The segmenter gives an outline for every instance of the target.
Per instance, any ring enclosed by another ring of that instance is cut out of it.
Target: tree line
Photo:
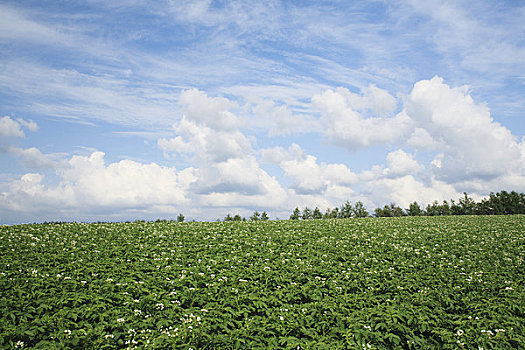
[[[525,194],[514,191],[509,192],[505,191],[501,191],[495,194],[492,191],[489,196],[476,203],[465,191],[463,196],[456,201],[452,199],[450,201],[444,200],[441,204],[437,200],[423,207],[415,201],[410,204],[408,208],[404,209],[393,203],[375,209],[372,214],[367,211],[362,202],[358,201],[353,205],[348,201],[338,208],[328,209],[323,213],[318,207],[311,209],[307,207],[301,210],[297,206],[290,216],[291,220],[325,219],[338,218],[359,218],[372,216],[379,217],[424,216],[467,215],[502,215],[525,214]]]

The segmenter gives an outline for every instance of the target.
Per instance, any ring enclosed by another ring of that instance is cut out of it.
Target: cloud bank
[[[0,139],[3,150],[37,168],[53,168],[55,181],[47,182],[45,172],[29,172],[6,185],[1,193],[0,209],[6,218],[30,217],[36,220],[43,218],[117,217],[139,215],[170,215],[185,211],[197,217],[211,219],[206,215],[237,210],[246,215],[252,210],[263,209],[283,216],[295,206],[334,207],[345,201],[363,201],[369,210],[393,202],[405,207],[414,200],[424,204],[436,200],[458,198],[464,190],[477,197],[501,189],[525,190],[525,145],[505,127],[493,120],[487,107],[474,101],[467,87],[451,87],[438,77],[415,83],[409,94],[396,99],[387,91],[371,85],[357,94],[343,88],[330,89],[311,97],[311,119],[319,118],[319,134],[334,145],[346,149],[349,155],[372,144],[383,144],[394,149],[384,156],[384,161],[362,171],[352,171],[352,164],[323,162],[297,144],[264,148],[258,147],[255,137],[244,126],[245,120],[237,114],[245,110],[238,103],[225,97],[210,97],[203,91],[193,89],[182,91],[179,101],[182,114],[171,130],[172,137],[158,139],[157,146],[168,160],[180,156],[193,165],[181,169],[152,163],[147,164],[130,160],[106,163],[104,152],[96,151],[84,156],[77,155],[55,159],[33,147],[25,149],[13,145],[14,140],[25,137],[25,129],[36,133],[39,127],[33,122],[6,116],[0,119]],[[282,181],[267,171],[271,168],[282,173]]]

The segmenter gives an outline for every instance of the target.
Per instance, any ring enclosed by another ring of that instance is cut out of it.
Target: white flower
[[[464,331],[460,329],[458,329],[457,334],[458,337],[462,336],[464,333]]]
[[[125,319],[123,318],[118,318],[117,321],[119,323],[124,323],[125,321]]]

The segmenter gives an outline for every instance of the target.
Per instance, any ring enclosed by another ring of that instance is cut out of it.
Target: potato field
[[[0,348],[13,349],[415,349],[525,349],[525,216],[496,216],[421,217],[239,222],[197,222],[73,223],[0,226]]]

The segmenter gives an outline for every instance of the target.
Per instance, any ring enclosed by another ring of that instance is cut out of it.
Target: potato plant
[[[112,223],[93,224],[76,223],[0,226],[0,347],[10,349],[24,348],[47,349],[440,349],[515,349],[525,345],[525,216],[461,216],[457,217],[423,217],[195,223],[158,222]]]

